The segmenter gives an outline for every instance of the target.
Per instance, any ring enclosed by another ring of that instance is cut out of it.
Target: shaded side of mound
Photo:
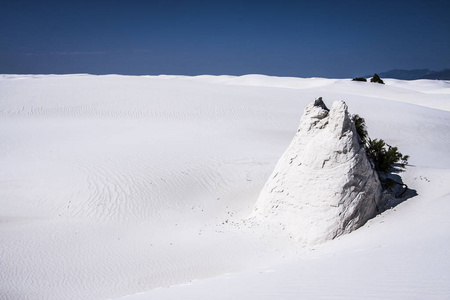
[[[335,102],[330,111],[319,97],[315,102],[308,105],[303,114],[298,131],[287,149],[278,162],[273,172],[261,192],[252,215],[252,219],[258,222],[267,222],[281,225],[294,238],[301,243],[310,244],[318,244],[354,230],[361,226],[368,220],[376,215],[381,199],[382,188],[377,176],[366,155],[364,147],[360,143],[355,127],[349,115],[347,105],[342,101]]]

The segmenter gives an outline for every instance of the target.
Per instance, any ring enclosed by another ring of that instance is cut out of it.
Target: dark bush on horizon
[[[379,75],[375,73],[373,77],[371,78],[371,82],[376,83],[384,84],[383,80],[379,77]]]
[[[358,78],[353,78],[352,81],[354,81],[367,82],[367,79],[362,77],[356,77]]]

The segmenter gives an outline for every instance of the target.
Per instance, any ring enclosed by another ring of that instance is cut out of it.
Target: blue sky
[[[191,1],[164,0],[154,1],[81,1],[42,1],[0,0],[0,73],[63,74],[72,73],[113,74],[181,74],[186,75],[215,74],[241,75],[257,73],[271,75],[305,77],[317,76],[338,78],[360,76],[395,69],[408,69],[427,68],[438,70],[450,67],[450,1],[381,0],[337,1],[212,1],[195,0]]]

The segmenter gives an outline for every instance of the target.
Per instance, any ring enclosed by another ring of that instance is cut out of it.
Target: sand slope
[[[417,295],[440,298],[448,297],[449,266],[445,259],[450,241],[448,218],[450,183],[450,106],[448,82],[423,80],[410,82],[386,79],[386,85],[364,84],[347,80],[282,78],[254,75],[241,76],[95,76],[81,75],[0,75],[0,299],[106,299],[152,290],[145,297],[152,299],[180,299],[180,295],[204,298],[227,298],[224,292],[228,283],[234,287],[228,296],[277,299],[280,294],[293,299],[300,293],[312,297],[322,295],[322,283],[333,282],[334,274],[340,279],[334,284],[339,295],[386,295],[370,293],[374,290],[391,291],[392,297]],[[293,243],[281,233],[245,224],[241,220],[249,216],[262,187],[294,135],[304,107],[320,95],[328,104],[336,100],[345,100],[351,113],[357,113],[366,118],[370,136],[383,138],[411,156],[412,167],[400,175],[419,195],[374,219],[356,232],[311,251]],[[366,263],[373,271],[361,268],[354,272],[346,269],[352,259]],[[151,289],[176,285],[214,276],[219,277],[169,289]],[[353,294],[354,289],[341,284],[350,280],[358,286],[359,294]],[[384,288],[371,289],[367,283],[379,280]],[[390,270],[392,279],[402,277],[392,283],[386,279],[385,270]],[[308,286],[293,284],[307,280]],[[378,258],[368,262],[367,256]]]

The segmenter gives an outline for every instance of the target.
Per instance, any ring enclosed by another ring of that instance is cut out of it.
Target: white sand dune
[[[448,259],[450,242],[449,204],[450,200],[450,82],[425,80],[415,81],[386,80],[386,85],[317,78],[308,79],[272,77],[259,75],[233,76],[98,76],[79,74],[75,75],[0,75],[0,299],[105,299],[130,295],[126,299],[255,299],[343,298],[348,299],[411,298],[450,299],[450,263]],[[345,100],[351,112],[365,117],[371,137],[381,137],[411,156],[411,166],[399,176],[419,194],[377,217],[355,232],[312,249],[294,243],[282,233],[242,222],[251,214],[259,193],[296,131],[305,106],[320,95],[328,105],[337,100]]]

